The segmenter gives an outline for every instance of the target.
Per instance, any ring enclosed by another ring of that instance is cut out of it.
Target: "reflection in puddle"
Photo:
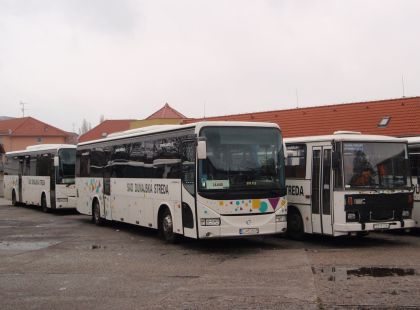
[[[411,268],[399,268],[377,267],[363,267],[357,268],[335,267],[328,267],[318,268],[312,267],[313,274],[319,273],[324,274],[328,276],[328,281],[339,281],[348,280],[354,277],[391,277],[412,276],[417,274],[416,270]]]

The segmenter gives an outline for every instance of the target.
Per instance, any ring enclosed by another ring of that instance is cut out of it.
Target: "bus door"
[[[331,146],[320,146],[318,147],[313,147],[312,152],[312,189],[311,201],[312,213],[312,227],[314,233],[328,234],[332,234],[332,216],[331,199],[332,195],[331,161]]]
[[[177,215],[181,217],[184,235],[190,237],[197,238],[197,233],[195,217],[195,211],[196,169],[196,140],[188,140],[183,143],[182,148],[181,171],[181,208],[175,208],[182,213]]]
[[[108,159],[110,159],[112,150],[110,147],[104,147],[103,151],[105,155],[105,159],[103,163],[104,166],[103,171],[103,210],[103,216],[108,220],[112,220],[111,197],[111,184],[112,166],[109,164]]]
[[[59,157],[60,156],[56,155],[53,158],[53,163],[52,172],[50,175],[50,207],[53,209],[57,208],[56,207],[56,184],[59,179],[60,173],[60,162]]]
[[[19,158],[19,163],[18,180],[18,200],[19,202],[23,202],[23,197],[22,178],[23,173],[24,169],[24,158]]]

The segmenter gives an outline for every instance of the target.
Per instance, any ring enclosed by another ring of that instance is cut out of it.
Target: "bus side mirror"
[[[337,169],[340,168],[340,153],[336,152],[332,152],[332,167],[333,169]]]
[[[197,148],[197,157],[199,160],[203,160],[207,158],[206,141],[198,141]]]
[[[54,167],[58,167],[59,165],[59,157],[58,156],[54,156]]]
[[[288,155],[286,145],[283,141],[283,148],[284,158],[287,163]]]

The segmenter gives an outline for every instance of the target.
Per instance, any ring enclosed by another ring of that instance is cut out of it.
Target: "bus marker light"
[[[353,197],[349,196],[348,198],[347,196],[347,204],[349,205],[353,205]]]
[[[285,215],[276,215],[276,222],[286,222],[287,220],[287,216]]]

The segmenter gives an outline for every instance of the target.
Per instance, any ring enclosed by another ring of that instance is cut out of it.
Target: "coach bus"
[[[408,228],[414,227],[415,223],[412,218],[413,200],[413,194],[408,163],[407,140],[385,136],[363,135],[357,132],[342,132],[329,135],[285,139],[287,151],[286,180],[289,209],[288,216],[288,233],[294,238],[299,239],[303,237],[305,233],[336,236],[345,235],[366,235],[369,231]]]
[[[5,198],[11,200],[13,205],[24,204],[41,206],[43,212],[76,207],[75,182],[75,169],[76,145],[60,144],[42,144],[40,145],[28,146],[25,150],[10,152],[6,153],[4,169],[4,194]]]
[[[410,161],[411,169],[412,180],[414,188],[414,201],[413,214],[413,218],[416,222],[416,227],[420,229],[420,136],[418,137],[411,137],[407,138],[408,142],[408,148]]]
[[[158,229],[162,237],[169,242],[174,242],[180,235],[195,238],[208,238],[281,233],[285,232],[287,223],[287,202],[285,196],[284,153],[280,128],[276,124],[249,122],[201,122],[187,125],[158,125],[112,134],[102,139],[78,144],[76,162],[77,210],[83,214],[91,215],[94,223],[101,225],[107,220],[123,222]]]

